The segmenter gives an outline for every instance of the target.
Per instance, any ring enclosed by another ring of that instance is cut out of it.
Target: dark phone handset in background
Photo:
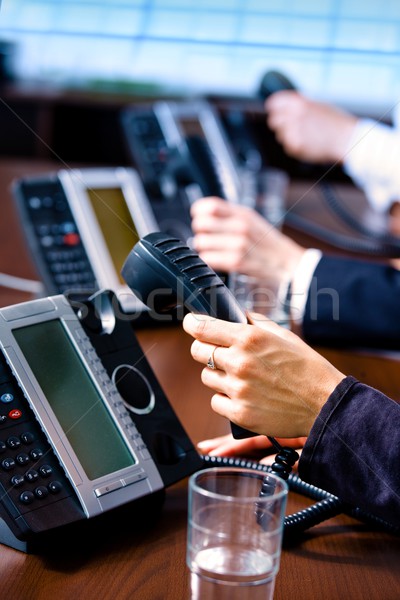
[[[260,171],[270,159],[270,154],[284,157],[285,162],[288,159],[281,145],[275,138],[275,134],[266,127],[265,132],[260,129],[258,118],[255,123],[240,102],[236,106],[234,102],[229,108],[224,111],[221,117],[235,154],[239,167],[255,172]],[[264,102],[271,94],[283,90],[296,90],[295,85],[283,74],[275,70],[269,70],[263,75],[259,84],[254,91],[253,97],[249,98],[250,106],[257,108],[256,113],[264,110]]]
[[[263,102],[271,95],[276,92],[284,90],[295,90],[297,89],[291,80],[282,73],[275,70],[271,70],[266,72],[262,78],[257,91],[257,95]]]
[[[158,229],[189,243],[192,236],[190,209],[193,202],[204,196],[217,196],[234,202],[238,200],[240,183],[235,156],[225,138],[225,133],[216,113],[208,102],[193,99],[180,102],[165,101],[152,104],[141,108],[136,106],[128,107],[122,114],[122,125],[128,148],[129,156],[139,171],[158,224]]]
[[[198,135],[190,135],[183,140],[182,144],[171,150],[168,164],[165,174],[174,184],[175,189],[180,191],[187,209],[189,213],[192,202],[202,197],[211,196],[215,196],[226,199],[226,191],[219,175],[218,166],[218,157],[214,156],[206,141]]]

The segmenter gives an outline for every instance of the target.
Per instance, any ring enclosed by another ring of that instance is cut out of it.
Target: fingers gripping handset
[[[155,232],[145,236],[136,244],[126,259],[121,272],[124,279],[133,292],[146,304],[156,312],[164,312],[171,311],[181,304],[188,311],[200,314],[207,314],[227,321],[243,323],[247,322],[246,317],[233,295],[220,278],[196,253],[178,239],[161,232]],[[257,434],[251,432],[232,423],[232,432],[235,438],[249,437]]]

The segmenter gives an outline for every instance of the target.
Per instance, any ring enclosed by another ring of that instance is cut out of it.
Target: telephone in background
[[[120,271],[126,256],[140,237],[158,229],[158,225],[138,174],[134,169],[122,167],[101,167],[82,169],[65,169],[13,180],[12,193],[30,254],[43,284],[43,295],[65,294],[72,297],[85,299],[100,289],[111,289],[117,293],[123,310],[127,313],[137,316],[136,323],[151,323],[148,309],[129,289],[121,278]]]
[[[277,141],[274,133],[267,127],[264,103],[267,97],[279,90],[296,90],[297,86],[284,74],[275,70],[268,70],[261,78],[253,96],[245,97],[209,96],[209,100],[215,107],[235,156],[238,166],[245,169],[256,170],[269,166],[281,168],[297,179],[317,179],[327,170],[324,165],[320,166],[296,160],[286,154],[281,144]],[[341,168],[329,165],[328,179],[343,181],[349,180]]]
[[[162,101],[144,105],[132,105],[124,110],[121,117],[121,123],[130,160],[139,173],[156,218],[160,230],[187,242],[192,234],[190,212],[191,203],[201,197],[215,195],[232,202],[238,202],[240,198],[240,183],[237,160],[217,114],[212,105],[205,100],[197,99],[189,99],[180,101]]]

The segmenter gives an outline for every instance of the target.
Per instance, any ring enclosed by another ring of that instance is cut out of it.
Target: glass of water
[[[259,171],[243,170],[240,175],[241,187],[241,203],[255,209],[260,214],[277,229],[282,229],[283,222],[285,217],[288,192],[290,180],[287,173],[281,169],[272,167],[268,167]]]
[[[239,273],[232,273],[229,277],[228,286],[234,296],[243,310],[258,313],[286,328],[290,328],[290,316],[286,306],[287,287],[283,285],[286,282],[280,282],[273,278],[261,280],[258,278]]]
[[[189,481],[189,501],[187,555],[187,564],[191,573],[191,600],[210,600],[214,598],[232,600],[272,600],[276,576],[279,569],[284,515],[288,490],[287,482],[274,475],[248,468],[219,467],[202,470],[192,475]]]
[[[277,168],[268,167],[258,171],[244,170],[240,173],[241,189],[241,203],[252,208],[262,216],[276,229],[281,229],[283,224],[286,211],[287,198],[290,180],[286,172]],[[283,326],[289,327],[290,322],[287,304],[287,281],[281,281],[276,277],[266,277],[262,280],[244,273],[231,273],[227,282],[229,287],[243,309],[261,314]]]

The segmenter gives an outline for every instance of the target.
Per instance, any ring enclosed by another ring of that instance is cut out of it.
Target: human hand
[[[197,200],[191,207],[192,227],[194,233],[193,246],[204,261],[216,271],[237,272],[258,278],[261,283],[272,279],[278,281],[290,279],[305,251],[302,247],[270,225],[265,219],[250,207],[229,203],[214,196]]]
[[[267,123],[269,128],[274,131],[277,139],[283,146],[287,154],[299,159],[317,163],[331,162],[336,163],[342,163],[348,148],[351,136],[357,121],[356,117],[328,104],[311,100],[295,91],[284,90],[272,94],[265,102],[265,108],[267,112]]]
[[[203,315],[187,314],[183,322],[184,330],[195,338],[191,348],[192,355],[195,360],[205,365],[214,349],[215,370],[205,367],[201,373],[202,382],[216,392],[211,399],[211,406],[214,411],[241,426],[257,433],[278,437],[302,437],[307,436],[323,405],[335,388],[345,376],[324,358],[307,345],[296,335],[259,315],[249,315],[251,324],[230,323]]]
[[[275,459],[275,452],[269,439],[265,436],[261,435],[243,439],[234,439],[231,433],[226,435],[200,441],[197,445],[199,452],[212,456],[261,458],[259,463],[266,464],[271,464]],[[296,450],[300,455],[301,449],[305,443],[306,437],[301,437],[297,438],[276,438],[277,442],[286,447],[290,447]]]

